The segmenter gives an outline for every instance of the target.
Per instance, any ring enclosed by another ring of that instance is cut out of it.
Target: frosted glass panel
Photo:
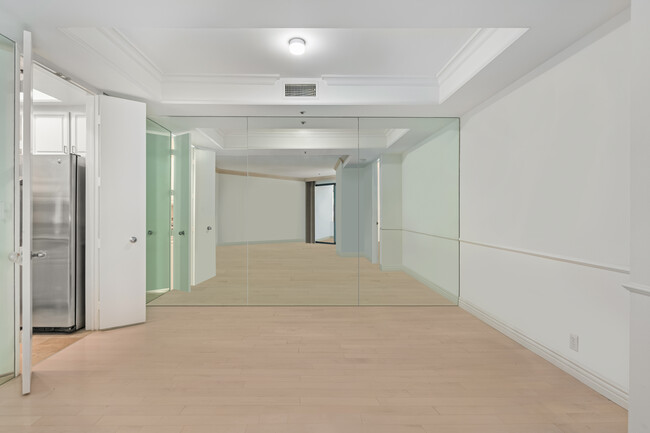
[[[190,133],[173,136],[173,154],[174,158],[173,165],[173,233],[172,237],[173,247],[173,289],[179,291],[190,291],[190,233],[191,201],[190,168],[191,162]]]
[[[315,213],[315,242],[335,243],[335,234],[334,217],[335,211],[334,207],[335,199],[335,184],[330,184],[326,185],[315,185],[315,198],[314,202],[315,206],[314,215]]]
[[[170,267],[171,253],[170,237],[171,217],[171,133],[154,122],[147,120],[146,148],[147,158],[146,164],[147,200],[146,212],[147,228],[146,246],[147,252],[147,268],[146,272],[147,288],[147,303],[167,292],[170,288],[171,271]]]
[[[0,35],[0,101],[0,384],[14,376],[15,349],[14,330],[14,266],[7,258],[14,249],[14,128],[15,74],[14,43]]]

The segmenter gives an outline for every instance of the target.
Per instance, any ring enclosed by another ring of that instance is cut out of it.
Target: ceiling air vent
[[[316,84],[306,84],[303,83],[299,84],[285,84],[285,97],[316,97]]]

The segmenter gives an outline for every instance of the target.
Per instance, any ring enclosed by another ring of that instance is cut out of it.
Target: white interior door
[[[32,355],[32,268],[31,264],[32,254],[32,199],[31,176],[32,120],[32,100],[33,77],[32,52],[32,40],[30,32],[25,31],[23,35],[23,87],[24,91],[23,102],[23,123],[22,198],[22,289],[21,297],[22,303],[22,334],[21,338],[22,356],[22,390],[23,394],[31,393]]]
[[[378,164],[373,163],[372,168],[372,184],[371,189],[372,199],[371,203],[372,221],[372,226],[371,230],[372,236],[372,263],[375,264],[379,263],[379,224],[379,218],[378,185],[379,181],[378,176]]]
[[[193,187],[192,196],[193,200],[192,207],[193,211],[192,234],[193,245],[192,264],[192,286],[216,276],[216,254],[215,199],[215,152],[203,149],[195,148],[193,154]]]
[[[98,254],[99,260],[99,329],[107,329],[145,322],[146,316],[146,122],[146,107],[143,103],[105,96],[99,96],[99,140],[98,144],[99,160],[98,182],[99,218]]]

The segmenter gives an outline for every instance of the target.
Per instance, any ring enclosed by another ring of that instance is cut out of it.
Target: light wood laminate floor
[[[84,329],[71,333],[37,333],[33,335],[32,342],[32,364],[35,365],[81,339],[87,336],[91,332]]]
[[[362,257],[342,257],[336,254],[336,245],[297,243],[268,243],[217,247],[217,276],[193,287],[190,293],[174,290],[155,299],[148,305],[393,305],[454,305],[449,299],[402,271],[381,271],[379,266]]]
[[[148,309],[147,324],[93,333],[35,366],[32,395],[21,397],[19,378],[0,387],[0,432],[87,433],[321,433],[325,432],[358,433],[626,433],[627,412],[560,370],[457,307],[178,307]]]

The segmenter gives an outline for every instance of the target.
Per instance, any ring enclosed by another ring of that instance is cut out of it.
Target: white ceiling
[[[433,77],[470,37],[476,29],[305,29],[249,28],[245,29],[191,28],[123,28],[121,33],[136,47],[165,75],[263,75],[287,77],[319,78],[324,75]],[[307,41],[307,52],[301,56],[294,56],[288,52],[288,40],[295,36],[301,37]]]
[[[0,32],[18,41],[24,28],[32,30],[37,59],[99,91],[147,100],[150,114],[167,115],[210,115],[297,114],[298,107],[308,107],[308,115],[385,113],[404,115],[458,116],[479,104],[605,22],[627,10],[630,0],[378,0],[371,2],[356,0],[330,0],[326,2],[273,0],[196,0],[188,3],[175,0],[119,0],[103,1],[71,0],[0,0]],[[282,94],[283,83],[299,79],[317,83],[320,97],[308,100],[286,100]],[[307,38],[307,53],[300,58],[288,56],[286,42],[291,35]]]

